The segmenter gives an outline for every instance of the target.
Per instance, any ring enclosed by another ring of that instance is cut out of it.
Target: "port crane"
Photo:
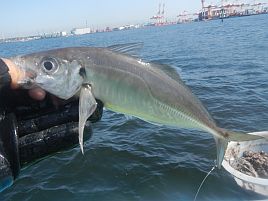
[[[150,19],[155,21],[154,24],[157,25],[161,25],[165,23],[165,4],[163,3],[164,4],[159,3],[158,11],[157,11],[156,15],[152,16]]]

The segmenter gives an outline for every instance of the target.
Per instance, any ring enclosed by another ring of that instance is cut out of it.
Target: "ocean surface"
[[[213,137],[209,134],[197,131],[156,126],[135,118],[129,120],[123,115],[105,111],[101,121],[93,125],[94,135],[85,145],[85,155],[81,154],[79,147],[56,154],[23,170],[14,185],[0,194],[0,200],[9,201],[46,201],[50,200],[65,201],[182,201],[193,200],[199,185],[204,177],[214,164],[216,157],[216,149]],[[144,47],[140,54],[145,61],[156,61],[176,67],[185,82],[200,99],[207,108],[220,127],[240,131],[259,131],[268,130],[268,14],[249,17],[226,19],[223,23],[219,20],[161,27],[154,27],[116,32],[92,34],[72,37],[48,39],[25,42],[0,44],[0,56],[5,57],[61,47],[78,46],[105,46],[122,43],[137,42],[144,42]],[[241,189],[224,169],[215,171],[209,176],[201,190],[197,200],[256,200],[265,198],[251,192]]]

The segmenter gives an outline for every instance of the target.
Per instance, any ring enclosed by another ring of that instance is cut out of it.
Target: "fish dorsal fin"
[[[161,64],[153,62],[150,62],[153,69],[154,68],[155,68],[161,71],[162,71],[169,76],[169,77],[178,82],[184,84],[184,83],[179,74],[177,70],[174,68],[166,64]]]
[[[106,47],[110,50],[123,54],[129,55],[134,57],[138,57],[138,56],[140,52],[143,47],[143,43],[141,42],[137,43],[134,43],[120,44],[110,46]]]

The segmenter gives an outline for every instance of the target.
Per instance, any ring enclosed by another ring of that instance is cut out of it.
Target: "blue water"
[[[19,178],[12,187],[0,194],[1,200],[10,201],[34,200],[43,201],[51,200],[78,201],[168,201],[193,200],[195,194],[200,183],[212,166],[216,157],[216,150],[214,141],[211,135],[197,131],[155,126],[137,119],[126,119],[123,115],[105,111],[102,120],[94,125],[94,135],[86,144],[84,157],[78,147],[55,155],[23,170]],[[0,44],[0,55],[5,57],[54,48],[72,46],[106,46],[119,43],[138,42],[144,42],[144,48],[141,53],[141,57],[148,61],[155,60],[176,67],[180,73],[183,80],[201,100],[221,127],[246,132],[268,130],[268,15],[261,15],[248,17],[228,19],[223,22],[213,21],[161,27],[156,27],[118,32],[104,33],[72,37],[41,40],[25,42]],[[262,197],[240,188],[225,170],[221,169],[213,172],[208,178],[201,190],[198,200],[256,200]]]

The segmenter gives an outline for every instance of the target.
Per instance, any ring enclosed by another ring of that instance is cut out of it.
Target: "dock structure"
[[[186,11],[181,12],[178,16],[177,14],[178,21],[177,19],[177,24],[180,24],[187,23],[195,21],[199,13],[190,13]]]
[[[250,1],[244,2],[246,1],[236,0],[231,1],[229,0],[221,0],[219,4],[215,4],[215,5],[211,4],[207,5],[205,4],[205,0],[201,0],[202,9],[201,10],[199,14],[199,20],[207,20],[223,18],[236,17],[246,16],[251,15],[264,14],[268,13],[268,7],[266,3],[260,2],[255,1],[257,0]]]

